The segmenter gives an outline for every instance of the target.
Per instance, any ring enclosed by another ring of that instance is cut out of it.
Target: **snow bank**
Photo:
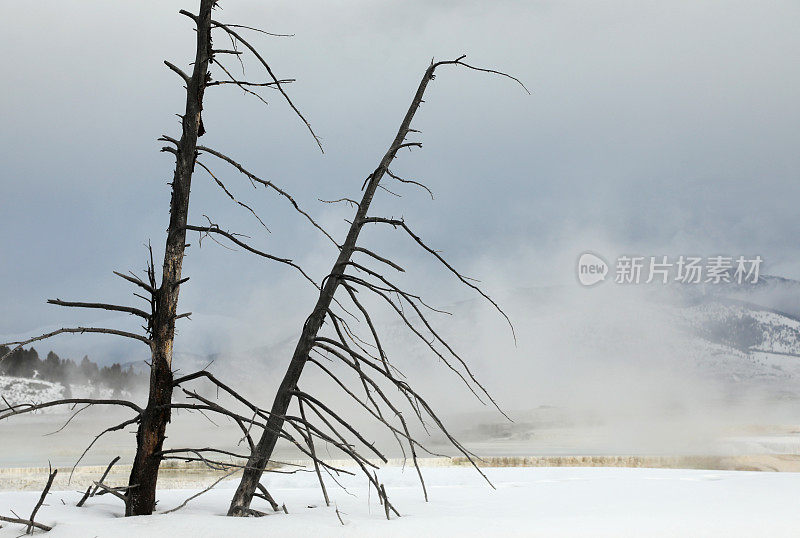
[[[91,499],[83,509],[74,508],[79,492],[53,492],[38,516],[42,523],[56,525],[47,538],[122,537],[147,537],[296,536],[436,536],[716,536],[796,536],[800,523],[795,494],[800,488],[800,473],[603,468],[486,468],[497,489],[493,491],[475,472],[463,467],[429,468],[424,473],[431,501],[424,503],[414,469],[393,467],[380,472],[391,499],[403,516],[387,522],[372,490],[370,495],[362,478],[341,477],[348,494],[331,483],[329,489],[345,525],[340,524],[333,506],[325,508],[313,474],[269,475],[267,487],[279,503],[285,503],[290,514],[275,513],[263,518],[231,519],[223,516],[235,482],[227,482],[192,501],[177,513],[129,519],[120,517],[123,511],[120,502],[107,496]],[[0,513],[28,513],[38,497],[36,492],[0,492]],[[166,512],[199,490],[165,490],[159,493],[159,510]],[[17,525],[6,524],[0,531],[0,538],[17,537],[23,530]],[[260,501],[256,508],[269,511]]]

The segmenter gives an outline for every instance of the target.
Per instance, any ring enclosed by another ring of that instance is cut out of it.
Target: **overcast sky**
[[[385,151],[431,58],[448,59],[467,53],[469,62],[514,73],[533,91],[530,96],[508,80],[456,68],[441,69],[415,122],[425,148],[401,156],[394,170],[429,184],[437,198],[433,201],[422,191],[395,185],[399,200],[382,191],[374,212],[404,217],[434,246],[491,287],[534,286],[574,271],[565,261],[587,249],[651,254],[762,255],[766,272],[800,279],[800,151],[800,4],[793,1],[710,2],[426,1],[267,2],[224,0],[217,19],[296,35],[292,38],[252,37],[279,76],[297,78],[289,91],[324,142],[324,156],[278,95],[265,91],[268,107],[230,87],[210,88],[205,105],[203,143],[228,154],[295,194],[299,202],[341,237],[351,210],[322,204],[317,199],[353,197]],[[159,151],[158,135],[179,136],[176,114],[184,109],[181,83],[162,63],[165,58],[183,67],[191,61],[194,38],[190,21],[176,11],[196,8],[194,1],[37,1],[3,2],[0,35],[5,60],[0,95],[3,230],[2,239],[0,334],[15,335],[70,323],[117,322],[98,313],[69,312],[43,304],[47,298],[130,302],[129,287],[110,271],[143,269],[148,239],[160,258],[166,224],[173,158]],[[184,272],[192,278],[181,294],[181,310],[195,312],[204,339],[247,324],[261,345],[299,324],[313,305],[313,291],[292,273],[240,253],[192,238]],[[225,229],[249,234],[256,245],[307,264],[319,279],[334,255],[321,238],[272,194],[256,190],[220,162],[206,161],[230,188],[258,210],[272,234],[229,201],[201,170],[195,175],[190,221],[201,224],[206,214]],[[367,238],[412,266],[424,258],[406,241],[386,233]],[[420,265],[413,278],[424,289],[443,278],[433,265]],[[263,76],[255,64],[247,64],[247,74],[256,81]],[[79,344],[90,352],[98,339]]]

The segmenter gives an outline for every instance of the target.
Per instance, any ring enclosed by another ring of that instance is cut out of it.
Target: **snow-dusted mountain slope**
[[[0,375],[0,409],[4,408],[6,403],[13,405],[24,403],[38,403],[70,397],[75,398],[94,398],[109,399],[114,397],[114,391],[108,388],[89,385],[69,385],[69,392],[63,384],[37,379],[33,379]],[[37,413],[64,413],[70,411],[68,405],[61,408],[53,408],[37,411]],[[129,396],[126,392],[122,394]]]
[[[9,404],[13,405],[21,403],[25,403],[40,402],[62,398],[64,393],[64,389],[63,385],[46,381],[24,378],[5,376],[0,376],[0,396]]]

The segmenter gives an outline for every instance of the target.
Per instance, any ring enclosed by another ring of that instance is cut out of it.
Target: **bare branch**
[[[314,466],[326,504],[326,506],[330,506],[330,500],[321,474],[319,465],[316,459],[316,453],[311,432],[307,424],[307,420],[302,398],[298,401],[301,417],[306,423],[306,429],[307,435],[306,437],[308,446],[311,453],[314,458]]]
[[[245,458],[246,456],[242,454],[238,454],[233,452],[220,449],[205,447],[207,448],[181,448],[162,450],[159,454],[163,455],[172,454],[187,453],[185,452],[199,454],[205,452],[211,452],[230,456],[236,458]]]
[[[232,234],[222,230],[215,225],[206,227],[190,225],[183,227],[187,230],[200,232],[210,234],[212,233],[221,235],[247,251],[262,257],[293,267],[303,275],[303,277],[319,289],[319,287],[310,276],[308,276],[302,268],[291,260],[284,258],[280,258],[256,249],[248,245],[237,238]]]
[[[0,521],[24,525],[26,526],[25,534],[33,534],[34,527],[44,531],[48,531],[52,530],[52,527],[36,522],[35,521],[35,517],[38,511],[43,504],[57,474],[58,470],[53,470],[51,465],[50,467],[48,480],[42,492],[38,501],[34,507],[29,519],[24,519],[17,517],[0,516]],[[16,516],[18,515],[12,510],[11,512]]]
[[[90,497],[96,495],[100,486],[96,485],[95,484],[94,488],[89,487],[83,497],[79,501],[76,505],[76,507],[82,507],[86,500]],[[115,464],[121,459],[118,455],[111,461],[103,473],[98,483],[102,484],[109,473]]]
[[[183,79],[185,83],[190,84],[191,77],[179,68],[170,62],[164,59],[164,64],[177,74]]]
[[[32,526],[39,529],[44,531],[48,531],[52,530],[52,527],[37,522],[33,522],[29,520],[18,518],[4,516],[0,516],[0,521],[1,521],[29,526],[33,525]],[[25,534],[29,534],[27,531]]]
[[[324,337],[317,337],[315,345],[337,356],[346,364],[352,368],[358,369],[354,366],[355,361],[360,361],[371,369],[379,373],[386,379],[392,383],[407,397],[413,397],[415,401],[419,403],[428,416],[434,421],[441,432],[445,435],[452,445],[462,453],[485,480],[493,487],[487,476],[481,471],[474,459],[476,456],[468,450],[456,439],[451,435],[434,411],[420,395],[405,382],[397,379],[374,363],[363,356],[348,348],[342,346],[334,340]],[[340,348],[353,358],[352,362],[348,360],[340,353],[339,353],[329,345],[332,345]]]
[[[256,495],[262,498],[268,502],[272,506],[273,511],[277,512],[280,510],[280,506],[277,503],[269,493],[267,489],[261,484],[259,483],[257,487],[261,493]]]
[[[98,309],[123,312],[139,316],[149,321],[151,315],[137,308],[118,305],[100,303],[78,302],[63,301],[59,299],[49,299],[46,303],[60,306],[93,309]]]
[[[114,274],[146,290],[151,294],[155,294],[155,288],[149,285],[138,278],[134,276],[128,275],[115,271],[113,271]]]
[[[208,83],[207,86],[229,85],[232,84],[239,86],[262,87],[268,87],[273,88],[278,84],[288,84],[296,81],[296,79],[283,79],[277,82],[271,82],[257,83],[235,79],[231,80],[213,81]]]
[[[362,443],[368,448],[385,463],[388,462],[387,458],[376,448],[374,444],[367,441],[356,428],[351,425],[340,416],[320,401],[309,394],[299,390],[296,390],[292,392],[300,398],[304,400],[309,404],[325,411],[330,416],[352,433]]]
[[[412,184],[418,186],[423,189],[427,191],[433,201],[434,195],[432,191],[425,185],[419,182],[412,180],[408,180],[398,176],[393,173],[387,167],[386,173],[392,178],[403,183]]]
[[[12,405],[4,409],[0,409],[0,421],[13,416],[32,412],[51,407],[62,405],[87,404],[92,405],[116,405],[130,408],[140,414],[143,410],[139,406],[132,402],[126,400],[112,399],[71,398],[51,401],[38,404],[26,403]]]
[[[32,533],[34,525],[35,516],[42,505],[50,489],[57,474],[58,470],[52,470],[51,466],[48,481],[42,493],[29,518],[30,523],[27,529],[27,533]]]
[[[276,87],[280,92],[286,101],[295,113],[303,122],[314,139],[322,153],[325,153],[319,138],[313,130],[311,125],[298,109],[284,90],[278,79],[274,74],[271,68],[255,47],[254,47],[239,34],[232,29],[236,25],[228,25],[212,20],[212,25],[222,29],[247,47],[264,67],[272,79],[276,83]]]
[[[352,199],[348,198],[344,197],[346,198],[342,198],[334,200],[327,200],[319,199],[317,200],[323,203],[330,204],[345,202],[346,202],[352,207],[358,207],[359,203]]]
[[[450,64],[454,65],[458,65],[477,71],[498,75],[512,80],[516,82],[530,95],[531,93],[525,85],[517,78],[509,74],[496,70],[476,67],[465,63],[460,60],[466,58],[465,54],[452,61],[441,61],[434,64],[434,67],[441,65],[446,65]]]
[[[250,30],[274,37],[293,37],[296,35],[294,34],[272,33],[258,28],[237,24],[229,24],[226,26],[233,28],[240,28]]]
[[[229,198],[240,206],[248,210],[269,233],[269,229],[263,221],[253,209],[248,205],[236,199],[235,197],[210,169],[197,159],[196,163],[202,167],[214,180],[216,183],[224,192]]]
[[[150,346],[152,342],[145,337],[138,334],[112,329],[88,327],[78,327],[76,328],[63,328],[35,337],[22,341],[9,342],[1,345],[6,346],[16,346],[4,355],[0,357],[0,363],[17,350],[28,344],[50,338],[60,334],[76,334],[91,333],[110,334],[138,340]]]
[[[249,179],[262,185],[269,189],[272,189],[290,202],[294,209],[302,215],[316,228],[320,231],[338,247],[338,245],[331,235],[310,216],[306,211],[302,210],[293,197],[288,193],[270,181],[263,179],[248,171],[240,164],[231,158],[224,154],[211,148],[204,146],[198,146],[198,151],[204,151],[226,162],[235,168]]]
[[[162,513],[167,514],[172,513],[184,507],[192,500],[209,491],[222,481],[226,479],[236,472],[239,472],[239,469],[234,469],[228,473],[223,476],[219,478],[213,483],[209,486],[203,490],[191,496],[184,501],[178,506]]]
[[[71,470],[69,479],[71,480],[75,470],[84,457],[98,440],[105,434],[121,430],[128,426],[139,422],[141,416],[141,412],[134,417],[114,426],[107,428],[99,433],[84,450],[73,466]]]
[[[497,303],[479,287],[469,281],[474,280],[464,276],[451,265],[436,251],[423,242],[421,238],[414,233],[405,223],[402,219],[390,219],[379,217],[366,217],[360,222],[365,223],[383,223],[404,229],[407,233],[415,242],[432,255],[464,284],[476,291],[483,297],[503,316],[510,328],[516,344],[516,337],[514,328],[509,317]]]
[[[237,85],[242,91],[246,93],[254,96],[262,102],[265,106],[269,106],[268,105],[267,101],[259,94],[247,88],[245,84],[240,83],[227,69],[221,62],[217,61],[217,64],[229,78],[231,82]]]
[[[120,492],[118,488],[113,488],[106,485],[101,482],[93,482],[95,487],[103,492],[110,494],[122,500],[125,505],[129,504],[128,503],[128,497]],[[125,490],[130,489],[126,487]]]

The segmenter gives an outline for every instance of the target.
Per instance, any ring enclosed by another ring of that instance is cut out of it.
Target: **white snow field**
[[[170,537],[277,536],[286,537],[360,536],[371,537],[399,536],[443,538],[449,536],[649,536],[760,536],[800,536],[800,512],[797,508],[797,493],[800,489],[800,473],[780,473],[629,468],[544,468],[522,467],[484,469],[497,488],[493,491],[472,468],[462,467],[431,467],[424,470],[431,501],[425,504],[414,468],[388,467],[379,474],[402,517],[387,521],[374,493],[370,495],[362,477],[342,477],[349,494],[332,483],[327,484],[345,525],[339,522],[334,507],[326,508],[313,474],[268,475],[268,488],[277,502],[286,504],[289,514],[271,512],[266,506],[256,506],[271,513],[263,518],[228,518],[223,516],[236,481],[225,481],[175,513],[123,519],[121,502],[108,496],[91,498],[83,508],[75,508],[79,492],[52,492],[36,520],[54,527],[49,538],[124,537]],[[13,510],[25,518],[40,495],[39,492],[0,492],[0,513],[7,515]],[[192,490],[159,491],[159,511],[170,510],[204,487]],[[17,537],[25,531],[20,525],[2,524],[0,537]]]

